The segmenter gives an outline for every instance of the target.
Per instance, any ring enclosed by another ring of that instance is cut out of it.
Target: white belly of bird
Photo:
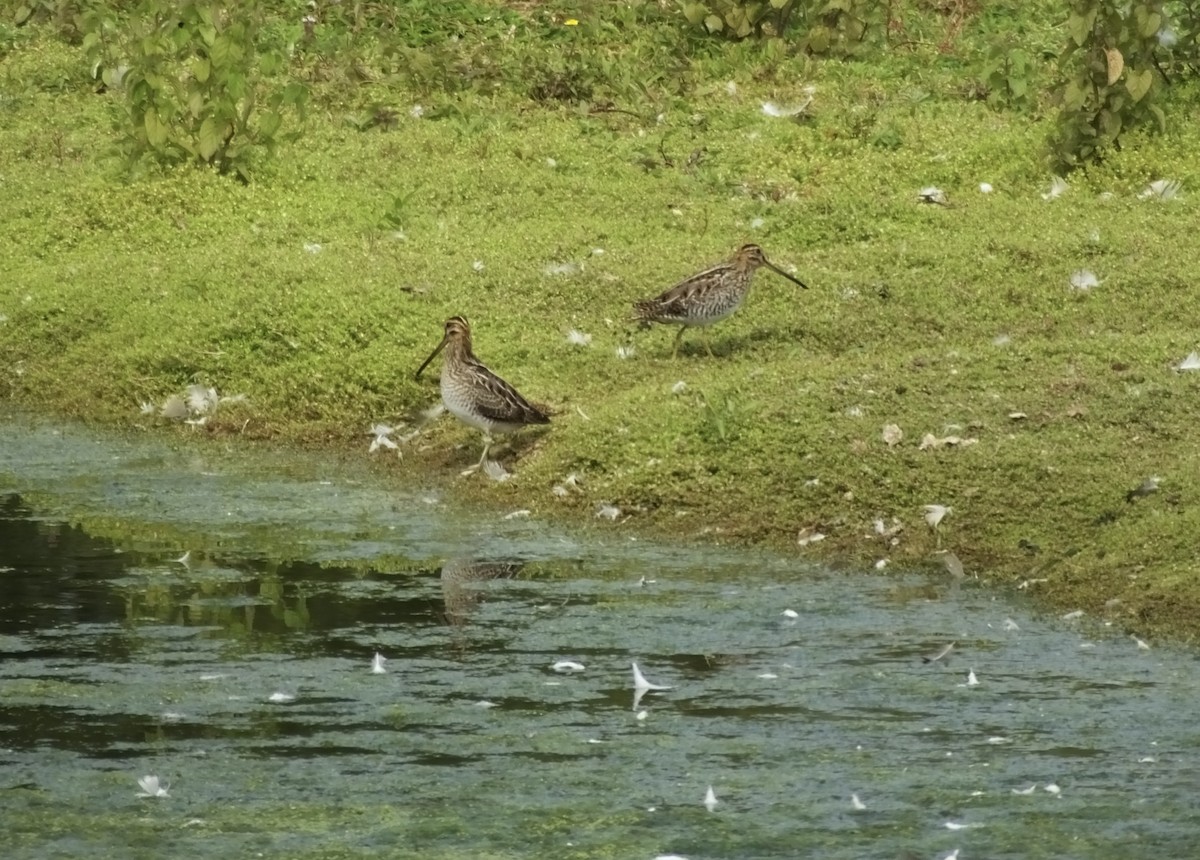
[[[490,436],[499,433],[511,433],[521,428],[521,424],[494,421],[478,414],[475,402],[466,387],[454,384],[447,376],[443,375],[440,388],[443,403],[448,411],[465,424]]]

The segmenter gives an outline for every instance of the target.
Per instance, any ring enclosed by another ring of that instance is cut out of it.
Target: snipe
[[[636,302],[634,320],[643,323],[678,324],[680,328],[674,341],[672,357],[676,356],[683,333],[689,327],[707,327],[733,314],[740,306],[750,290],[755,272],[763,265],[806,289],[806,285],[768,260],[760,246],[749,243],[741,247],[729,260],[695,274],[652,299]],[[709,354],[713,354],[706,333],[702,337]]]
[[[473,355],[470,326],[464,317],[456,316],[445,321],[443,339],[416,372],[415,377],[419,379],[423,371],[444,348],[446,353],[440,384],[441,398],[447,410],[464,423],[481,431],[484,437],[484,448],[479,463],[467,472],[481,467],[486,461],[495,434],[514,432],[528,425],[551,423],[548,409],[530,403],[509,384],[491,371]]]

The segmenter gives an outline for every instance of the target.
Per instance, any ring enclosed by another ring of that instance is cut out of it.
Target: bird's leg
[[[702,328],[701,333],[702,338],[704,342],[706,348],[710,357],[715,358],[715,355],[712,350],[707,330]]]
[[[484,444],[482,454],[478,463],[459,473],[463,476],[469,475],[481,469],[486,462],[489,451],[493,441],[490,436],[485,433],[483,436]]]
[[[674,340],[673,345],[672,359],[676,359],[678,350],[683,334],[687,327],[681,325]]]

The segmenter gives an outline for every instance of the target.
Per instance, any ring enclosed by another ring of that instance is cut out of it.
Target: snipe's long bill
[[[473,355],[470,326],[464,317],[456,316],[446,321],[442,340],[416,372],[417,379],[440,352],[446,351],[440,384],[441,398],[447,410],[464,423],[481,431],[484,437],[484,448],[479,463],[469,471],[479,468],[485,463],[495,434],[515,432],[525,426],[551,423],[548,409],[530,403],[508,383],[492,372]]]
[[[729,260],[695,274],[651,299],[634,303],[635,313],[634,320],[643,323],[675,324],[680,326],[673,345],[672,358],[676,356],[683,333],[689,327],[707,327],[733,314],[741,305],[750,290],[755,272],[761,267],[767,267],[801,287],[807,289],[805,284],[767,259],[761,247],[753,243],[741,247]],[[706,333],[701,332],[709,355],[713,355]]]

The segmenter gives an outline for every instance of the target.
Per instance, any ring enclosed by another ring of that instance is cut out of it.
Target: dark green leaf
[[[143,122],[148,141],[153,148],[160,148],[166,143],[168,136],[168,129],[161,119],[156,109],[152,106],[144,113]]]
[[[225,68],[230,64],[232,57],[232,46],[230,40],[224,35],[220,35],[212,45],[210,53],[210,58],[213,66],[219,68]]]
[[[1064,88],[1062,98],[1062,105],[1064,110],[1070,111],[1078,110],[1084,104],[1085,96],[1085,90],[1077,78],[1068,82]]]
[[[1160,132],[1165,133],[1166,131],[1166,119],[1163,110],[1157,105],[1150,105],[1149,109],[1157,121]]]
[[[1135,103],[1140,101],[1146,94],[1149,90],[1153,81],[1153,77],[1151,71],[1147,69],[1137,71],[1128,71],[1126,75],[1126,81],[1125,86]]]
[[[1122,126],[1122,120],[1120,115],[1108,110],[1104,110],[1100,112],[1099,119],[1100,132],[1110,140],[1116,140],[1120,133]]]
[[[274,137],[282,123],[282,117],[280,113],[274,111],[270,111],[262,114],[259,120],[259,133],[268,138]]]
[[[1077,14],[1073,14],[1068,17],[1067,26],[1068,35],[1076,46],[1084,46],[1090,26],[1088,22],[1083,15]]]
[[[203,160],[210,161],[223,143],[223,128],[216,119],[210,116],[203,121],[200,128],[198,144],[198,151]]]
[[[695,25],[701,24],[709,13],[707,8],[704,4],[697,2],[686,2],[682,4],[682,11],[685,18],[690,24]]]

